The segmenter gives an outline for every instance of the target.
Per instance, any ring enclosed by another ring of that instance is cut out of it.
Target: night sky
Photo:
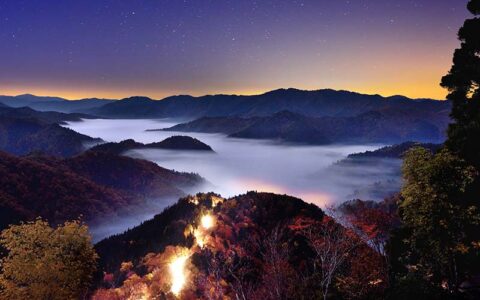
[[[450,67],[453,50],[459,45],[455,35],[467,15],[466,0],[323,0],[299,1],[200,0],[0,0],[0,93],[9,95],[25,93],[62,96],[72,99],[91,96],[116,98],[134,95],[143,95],[158,98],[174,94],[189,94],[198,95],[214,93],[254,94],[277,88],[294,87],[304,89],[334,88],[386,95],[401,94],[413,97],[444,98],[446,92],[438,86],[441,77]]]

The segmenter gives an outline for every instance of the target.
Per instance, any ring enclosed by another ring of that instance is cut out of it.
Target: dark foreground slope
[[[190,173],[178,172],[163,168],[152,162],[144,160],[104,153],[87,152],[83,154],[63,161],[67,167],[80,175],[90,179],[96,183],[129,193],[133,196],[150,198],[165,197],[170,197],[178,195],[185,195],[186,191],[197,185],[204,183],[203,179],[198,175]]]
[[[96,248],[101,258],[100,265],[106,270],[113,271],[119,266],[121,262],[130,260],[138,262],[145,255],[151,252],[161,252],[169,245],[192,245],[192,239],[184,236],[185,227],[195,222],[202,208],[196,203],[203,203],[210,208],[220,197],[214,194],[199,194],[181,199],[174,205],[168,208],[160,214],[136,227],[121,234],[105,239],[97,244]],[[240,226],[234,230],[241,239],[248,239],[248,228],[242,229],[242,222],[252,222],[267,232],[271,231],[278,224],[291,222],[298,217],[310,217],[321,221],[324,214],[321,209],[312,204],[308,204],[297,198],[288,196],[263,193],[250,192],[246,194],[228,199],[222,204],[218,203],[214,211],[216,216],[220,214],[224,215],[224,221]]]
[[[91,224],[96,220],[102,219],[106,220],[124,214],[128,214],[128,210],[140,207],[149,208],[148,203],[157,199],[167,197],[177,198],[186,194],[185,190],[203,182],[199,176],[193,174],[179,173],[162,168],[151,162],[103,153],[88,153],[68,159],[61,159],[43,156],[37,157],[18,157],[0,152],[0,228],[5,228],[8,224],[22,220],[30,220],[40,216],[55,224],[80,217]]]
[[[16,157],[5,153],[0,153],[0,228],[4,228],[11,223],[16,223],[23,220],[31,220],[40,216],[55,224],[77,218],[82,214],[88,223],[97,216],[113,217],[115,210],[134,201],[117,191],[100,185],[65,168],[58,168],[32,159]]]
[[[94,293],[93,299],[163,298],[202,299],[320,299],[323,292],[321,268],[338,259],[341,265],[332,276],[330,289],[324,293],[333,299],[355,298],[376,299],[384,291],[386,283],[384,258],[352,231],[341,226],[315,206],[289,196],[250,192],[245,195],[224,199],[214,194],[201,194],[185,198],[152,219],[124,233],[105,240],[96,245],[103,274],[102,287]],[[183,273],[185,281],[180,290],[172,290],[172,282],[179,276],[172,276],[173,273]],[[213,220],[207,230],[203,224],[203,216],[210,216]],[[324,264],[320,263],[318,254],[324,258]]]

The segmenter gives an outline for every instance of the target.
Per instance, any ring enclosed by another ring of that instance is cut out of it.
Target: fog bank
[[[199,174],[212,184],[191,192],[200,192],[213,191],[227,197],[238,195],[252,190],[292,195],[321,206],[334,205],[353,198],[362,198],[366,200],[379,200],[399,188],[399,160],[375,160],[359,164],[336,163],[352,153],[374,150],[384,145],[343,145],[313,146],[283,145],[272,141],[250,140],[228,138],[221,134],[181,133],[145,130],[171,127],[177,123],[170,120],[107,120],[98,119],[79,122],[70,122],[66,126],[78,132],[107,141],[118,142],[130,138],[143,143],[157,142],[173,135],[188,135],[196,138],[211,146],[216,153],[188,151],[176,151],[153,149],[135,150],[125,154],[150,160],[163,167],[179,171],[194,172]],[[171,203],[162,203],[162,207]],[[172,203],[177,199],[171,199]]]

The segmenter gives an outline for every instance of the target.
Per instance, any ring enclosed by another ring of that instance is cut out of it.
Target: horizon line
[[[379,96],[383,98],[404,97],[413,100],[425,100],[446,101],[447,99],[430,98],[422,97],[418,98],[414,98],[400,94],[384,95],[377,93],[365,93],[352,90],[342,89],[327,88],[311,89],[302,89],[291,87],[287,88],[280,88],[268,90],[262,92],[248,93],[211,93],[203,94],[196,96],[189,94],[181,94],[183,93],[169,95],[162,98],[154,98],[149,96],[143,95],[133,95],[120,98],[91,97],[78,98],[74,98],[57,96],[49,94],[45,94],[45,95],[27,92],[14,95],[0,94],[0,97],[15,97],[24,96],[45,97],[60,98],[69,101],[75,101],[92,99],[107,100],[119,101],[130,98],[141,97],[148,98],[154,101],[161,101],[171,97],[188,96],[194,98],[199,98],[211,96],[240,96],[238,97],[259,96],[264,95],[273,92],[283,90],[294,90],[308,92],[326,91],[345,92],[363,95],[372,96]]]

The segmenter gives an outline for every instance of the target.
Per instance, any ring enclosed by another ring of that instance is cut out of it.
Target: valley
[[[184,133],[205,143],[214,149],[215,153],[206,152],[178,151],[159,149],[138,149],[125,152],[128,156],[150,160],[166,168],[184,172],[194,172],[205,178],[212,185],[198,192],[214,191],[225,197],[231,197],[252,190],[293,195],[300,198],[323,207],[349,200],[351,195],[364,186],[388,179],[391,173],[399,173],[399,163],[384,162],[372,167],[378,170],[375,175],[365,176],[359,172],[351,172],[351,166],[334,166],[335,162],[346,158],[349,154],[382,148],[381,144],[311,146],[283,144],[270,140],[256,140],[229,138],[224,134]],[[170,128],[175,122],[171,120],[115,120],[95,119],[78,122],[67,122],[67,127],[86,135],[94,135],[106,141],[117,142],[129,139],[149,144],[180,133],[167,131],[146,131],[150,128]],[[380,200],[384,198],[372,197],[372,200]]]
[[[70,214],[59,213],[56,217],[50,213],[41,214],[53,221],[85,214],[95,240],[119,233],[152,217],[177,201],[180,196],[202,192],[215,192],[224,197],[233,197],[249,191],[267,192],[291,195],[323,208],[334,206],[353,199],[379,201],[397,194],[401,186],[401,154],[416,144],[408,143],[388,148],[382,147],[411,140],[426,142],[442,142],[448,104],[429,100],[414,100],[403,97],[384,97],[331,90],[303,91],[292,89],[282,89],[255,96],[243,97],[219,95],[200,97],[175,96],[158,101],[140,97],[134,97],[115,101],[92,99],[86,99],[73,103],[61,98],[26,95],[0,98],[7,104],[16,103],[15,107],[0,105],[0,149],[11,154],[25,156],[29,163],[41,163],[55,172],[67,168],[76,177],[88,180],[90,185],[107,193],[94,199],[102,207],[109,204],[110,210],[96,212],[74,208]],[[30,219],[39,211],[18,203],[9,203],[7,207],[21,208],[25,211],[16,219]],[[155,179],[162,174],[172,177],[172,181],[165,184]],[[86,165],[80,170],[64,165],[77,160],[76,166]],[[184,103],[197,105],[198,109],[182,110]],[[45,209],[58,209],[57,204],[49,203]],[[292,111],[284,110],[293,101]],[[156,112],[153,118],[146,118],[150,112]],[[118,217],[104,219],[107,213]],[[122,120],[123,112],[129,113],[128,118]],[[57,111],[38,111],[40,107]],[[78,201],[90,201],[81,196]],[[88,185],[75,184],[82,189]],[[19,201],[27,201],[22,194]],[[157,118],[166,114],[170,118]],[[70,197],[68,193],[60,199]],[[407,109],[415,108],[414,113]]]
[[[480,300],[480,7],[480,0],[350,1],[305,0],[267,1],[143,1],[93,0],[71,1],[0,1],[0,300],[403,300],[407,299]]]

